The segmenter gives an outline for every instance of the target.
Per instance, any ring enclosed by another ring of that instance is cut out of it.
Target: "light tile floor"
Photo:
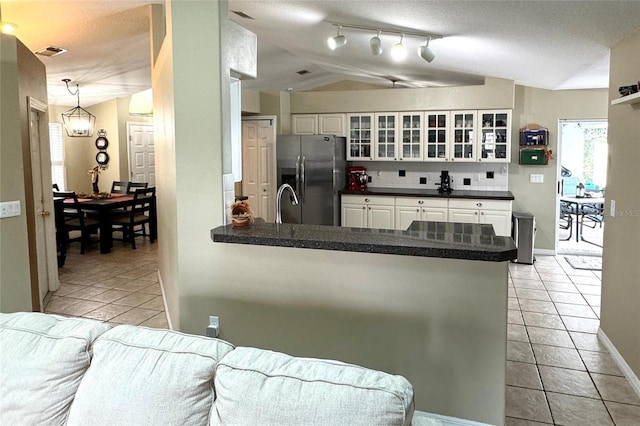
[[[534,265],[510,264],[507,358],[506,424],[510,426],[548,424],[585,426],[600,425],[640,426],[640,399],[628,382],[596,335],[599,326],[600,306],[601,272],[575,269],[568,264],[563,255],[555,256],[538,256]]]
[[[61,286],[52,296],[45,308],[45,312],[68,316],[90,318],[115,325],[120,324],[140,325],[157,328],[168,328],[163,299],[158,279],[157,244],[152,244],[146,239],[137,239],[137,249],[133,250],[128,243],[116,241],[110,254],[100,254],[98,244],[91,244],[83,256],[79,254],[79,244],[71,244],[67,254],[65,265],[58,269]]]
[[[599,425],[640,426],[640,399],[597,338],[600,309],[600,271],[574,270],[562,256],[538,256],[535,265],[510,264],[507,359],[506,425],[511,426],[547,424],[586,426]],[[63,315],[90,318],[113,324],[131,324],[168,329],[157,273],[157,244],[140,242],[136,251],[120,241],[115,243],[111,254],[100,254],[97,245],[93,245],[81,256],[77,245],[71,245],[65,266],[59,269],[61,288],[53,294],[44,311]]]

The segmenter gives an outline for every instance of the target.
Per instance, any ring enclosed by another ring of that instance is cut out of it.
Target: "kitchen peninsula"
[[[217,297],[212,300],[211,313],[220,317],[221,337],[242,345],[252,345],[303,356],[337,359],[405,376],[414,386],[416,406],[418,410],[499,425],[504,423],[507,316],[508,261],[517,255],[512,238],[496,236],[491,225],[416,221],[405,231],[292,224],[256,224],[245,228],[219,227],[210,231],[219,266],[224,268],[225,282],[216,282]]]

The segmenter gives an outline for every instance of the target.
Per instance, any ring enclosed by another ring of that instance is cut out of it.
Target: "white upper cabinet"
[[[450,112],[448,111],[425,112],[425,133],[424,144],[425,148],[423,157],[424,161],[433,161],[440,162],[449,160],[450,153],[452,150],[450,146]]]
[[[346,114],[318,114],[318,133],[320,134],[340,136],[346,136],[345,122]]]
[[[490,111],[478,111],[478,118],[480,130],[479,136],[479,161],[494,162],[510,162],[511,126],[511,110],[492,110]]]
[[[297,115],[292,115],[292,133],[298,135],[313,135],[318,134],[318,118],[317,114],[301,114]]]
[[[375,138],[375,154],[374,156],[375,160],[384,161],[394,161],[398,159],[398,148],[397,144],[398,136],[398,113],[375,113],[375,128],[374,132]]]
[[[347,114],[348,127],[347,144],[347,160],[364,161],[370,161],[374,159],[373,144],[373,126],[374,114],[370,113],[366,114]]]
[[[424,112],[403,112],[399,114],[400,126],[400,146],[399,159],[405,161],[422,161],[422,150],[424,126],[423,127],[424,116]]]
[[[451,161],[462,162],[472,162],[477,161],[476,136],[477,128],[477,111],[455,111],[451,113],[451,118],[453,130],[451,135],[452,139],[451,145],[452,149],[449,158]]]

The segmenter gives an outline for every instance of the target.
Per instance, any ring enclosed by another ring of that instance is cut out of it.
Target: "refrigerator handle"
[[[305,202],[306,184],[305,164],[306,158],[305,156],[302,157],[301,168],[301,174],[300,172],[301,178],[301,187],[300,191],[301,201],[303,203]]]
[[[300,166],[301,158],[302,157],[298,156],[296,162],[295,189],[297,191],[299,191],[300,185]]]

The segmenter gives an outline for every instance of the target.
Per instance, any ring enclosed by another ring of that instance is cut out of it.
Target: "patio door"
[[[558,174],[557,220],[560,220],[560,196],[575,196],[577,184],[583,183],[587,192],[595,197],[604,196],[606,184],[608,150],[607,143],[607,119],[601,120],[560,120],[558,132],[559,169]],[[576,254],[601,255],[603,249],[597,245],[575,240],[578,229],[577,216],[572,217],[571,228],[566,230],[556,225],[556,252],[563,254]],[[602,246],[602,228],[598,225],[597,228],[581,228],[592,234],[591,239]],[[563,220],[561,224],[567,225],[566,219]],[[571,231],[571,239],[566,240]]]

